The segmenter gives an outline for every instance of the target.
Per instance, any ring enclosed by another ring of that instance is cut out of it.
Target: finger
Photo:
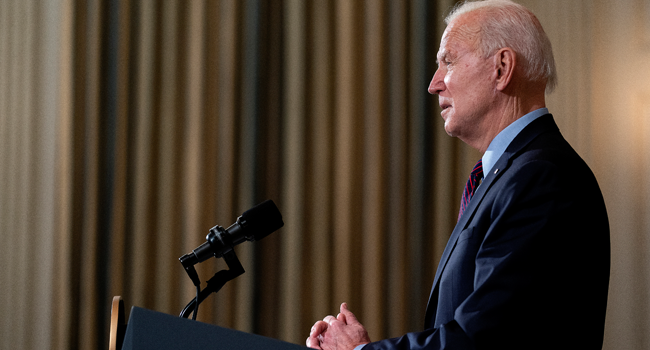
[[[325,322],[329,324],[334,320],[336,320],[335,316],[329,315],[327,316],[323,319],[323,322]]]
[[[310,348],[317,349],[321,349],[318,339],[313,337],[308,337],[306,341],[306,346]]]
[[[347,323],[345,314],[341,313],[340,312],[337,316],[337,320],[338,320],[344,323],[344,324],[348,324]]]
[[[340,309],[342,315],[344,315],[346,322],[347,320],[346,324],[350,324],[359,323],[359,322],[356,317],[348,308],[347,303],[345,303],[345,302],[341,304]]]
[[[345,310],[349,310],[348,307],[347,303],[345,302],[343,302],[340,306],[340,310],[342,314],[344,311]]]
[[[310,337],[315,337],[321,334],[326,331],[329,325],[329,324],[323,321],[317,321],[313,326],[310,333]]]

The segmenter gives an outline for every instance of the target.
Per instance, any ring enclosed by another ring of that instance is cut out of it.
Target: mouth
[[[451,104],[447,103],[442,103],[441,102],[440,107],[443,113],[446,109],[451,108]]]

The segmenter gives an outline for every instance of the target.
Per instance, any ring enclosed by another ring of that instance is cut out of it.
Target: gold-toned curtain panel
[[[434,70],[442,17],[453,1],[426,1],[181,0],[87,1],[61,0],[48,2],[3,1],[0,5],[0,192],[1,263],[0,348],[98,349],[107,347],[111,297],[121,294],[125,303],[177,315],[196,292],[177,259],[203,242],[212,225],[229,226],[243,211],[266,199],[273,199],[283,214],[285,227],[259,242],[242,244],[235,249],[247,272],[201,304],[198,320],[303,344],[314,321],[337,311],[340,303],[346,300],[376,339],[419,329],[439,255],[454,224],[465,175],[478,156],[443,133],[436,101],[426,90]],[[214,258],[197,266],[203,282],[226,265]]]

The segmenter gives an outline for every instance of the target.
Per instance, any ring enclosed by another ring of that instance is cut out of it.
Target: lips
[[[451,99],[440,96],[439,97],[439,105],[442,111],[443,111],[451,107],[452,105],[450,100]]]

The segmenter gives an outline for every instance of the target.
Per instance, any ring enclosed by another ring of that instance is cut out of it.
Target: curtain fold
[[[6,240],[0,251],[4,270],[0,273],[1,313],[17,316],[0,321],[0,348],[89,349],[107,346],[112,296],[121,294],[126,304],[177,315],[196,292],[177,259],[202,243],[213,225],[230,226],[242,212],[266,199],[273,199],[283,213],[285,227],[261,241],[239,245],[235,250],[247,272],[200,305],[199,320],[302,344],[315,320],[337,312],[341,302],[348,302],[376,339],[419,329],[436,265],[453,222],[465,177],[467,148],[441,132],[436,99],[425,90],[434,71],[441,17],[453,1],[371,1],[169,0],[91,1],[61,0],[46,2],[0,2],[0,141],[1,229]],[[204,282],[226,264],[213,258],[196,267]]]
[[[177,259],[203,242],[210,227],[231,225],[242,212],[266,199],[273,199],[283,214],[286,227],[258,242],[242,244],[235,249],[247,272],[201,304],[198,320],[302,344],[312,324],[347,302],[376,340],[420,329],[437,263],[456,221],[462,188],[479,154],[444,132],[436,97],[427,94],[446,14],[455,0],[47,0],[0,0],[0,235],[0,349],[90,349],[107,347],[111,298],[121,294],[126,304],[177,315],[196,292]],[[649,348],[648,318],[648,189],[644,175],[650,166],[649,136],[650,8],[647,0],[518,0],[536,13],[552,41],[560,77],[558,89],[545,101],[567,139],[592,167],[603,189],[612,231],[612,269],[604,349]],[[203,281],[227,265],[212,258],[196,267]]]

